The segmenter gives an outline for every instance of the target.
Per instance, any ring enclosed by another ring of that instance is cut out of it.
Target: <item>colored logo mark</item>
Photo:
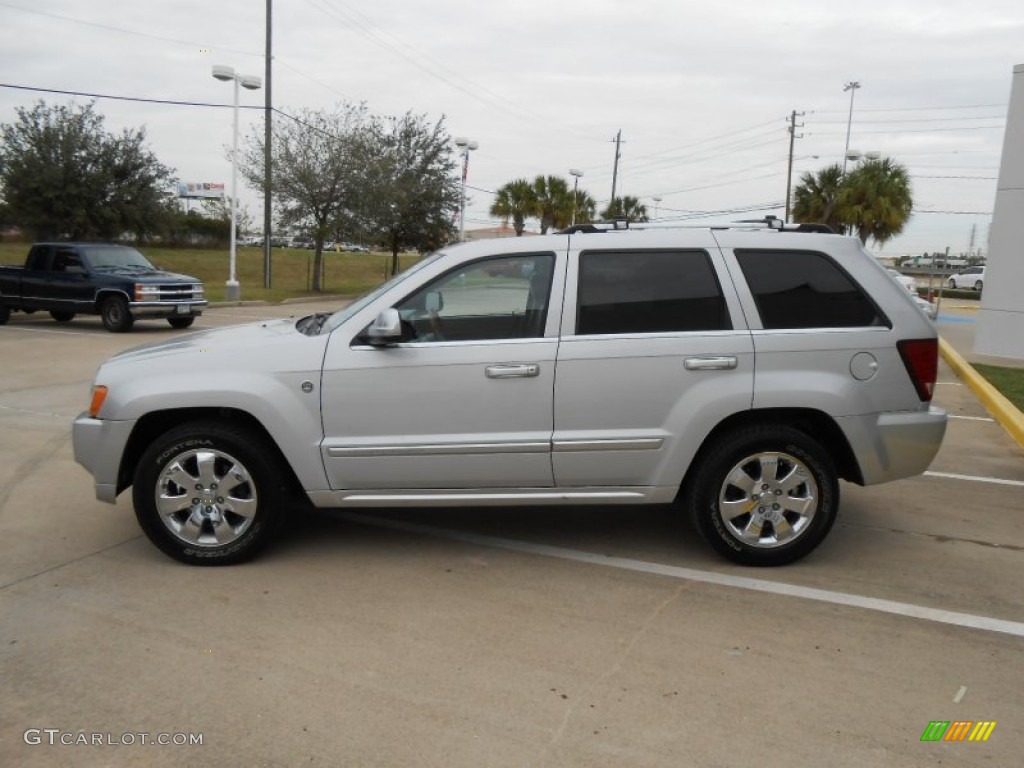
[[[930,721],[919,740],[923,742],[952,741],[972,741],[983,742],[988,740],[996,725],[996,721]]]

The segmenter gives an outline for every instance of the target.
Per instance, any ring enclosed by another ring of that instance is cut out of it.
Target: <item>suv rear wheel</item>
[[[737,429],[719,436],[700,461],[684,492],[684,502],[698,531],[716,551],[737,563],[758,566],[774,566],[792,562],[808,554],[826,537],[835,520],[839,496],[837,474],[828,453],[813,438],[789,426],[764,424]]]
[[[285,479],[272,458],[276,453],[261,436],[248,429],[225,424],[193,422],[171,430],[153,442],[140,459],[134,478],[133,498],[137,519],[149,539],[166,554],[185,563],[201,565],[225,565],[241,562],[253,556],[274,537],[284,517]]]

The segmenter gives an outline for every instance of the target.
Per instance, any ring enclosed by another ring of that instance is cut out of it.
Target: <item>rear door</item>
[[[33,246],[26,261],[26,266],[22,276],[21,286],[22,304],[26,309],[34,309],[47,308],[51,305],[48,296],[51,263],[55,246],[43,244]]]
[[[750,408],[753,388],[753,347],[733,288],[711,233],[689,232],[683,245],[679,235],[653,231],[633,233],[626,239],[613,233],[577,237],[570,252],[566,305],[556,378],[553,462],[556,486],[565,487],[619,486],[676,487],[704,436],[725,416]],[[616,246],[617,239],[629,245]]]

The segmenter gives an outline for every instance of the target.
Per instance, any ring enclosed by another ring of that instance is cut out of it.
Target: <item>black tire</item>
[[[185,329],[189,327],[193,324],[195,319],[192,315],[188,317],[176,317],[168,318],[168,322],[172,328],[179,329]]]
[[[50,311],[50,314],[53,319],[58,322],[68,322],[72,320],[75,316],[75,312],[57,311]]]
[[[974,286],[974,290],[980,293],[983,289],[983,281],[979,280],[975,282]]]
[[[133,499],[137,520],[148,538],[164,553],[184,563],[207,566],[236,564],[251,558],[276,536],[285,515],[286,479],[275,463],[276,451],[259,435],[248,429],[227,424],[192,422],[171,430],[154,441],[141,457],[134,476]],[[158,495],[165,501],[158,505]]]
[[[134,319],[130,312],[127,300],[122,295],[113,295],[104,299],[100,308],[101,317],[104,326],[108,331],[117,333],[129,331],[133,327]]]
[[[948,281],[948,287],[952,289],[956,289],[957,287],[956,281],[954,279],[950,278]]]
[[[1,302],[0,303],[0,325],[3,325],[7,323],[9,319],[11,311],[9,307]]]
[[[808,554],[824,540],[835,521],[839,499],[838,479],[831,457],[818,442],[799,430],[780,424],[765,424],[741,428],[721,434],[702,456],[685,489],[683,502],[700,534],[720,554],[737,563],[755,566],[776,566],[790,563]],[[720,509],[720,502],[737,505],[731,509]],[[741,536],[741,528],[752,534],[746,541]]]

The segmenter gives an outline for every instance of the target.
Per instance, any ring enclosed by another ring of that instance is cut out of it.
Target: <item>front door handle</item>
[[[687,370],[731,370],[736,368],[738,364],[738,359],[734,356],[711,356],[707,357],[689,357],[684,359],[684,368]]]
[[[529,377],[535,377],[539,375],[539,364],[500,364],[485,367],[485,373],[488,378],[496,379]]]

